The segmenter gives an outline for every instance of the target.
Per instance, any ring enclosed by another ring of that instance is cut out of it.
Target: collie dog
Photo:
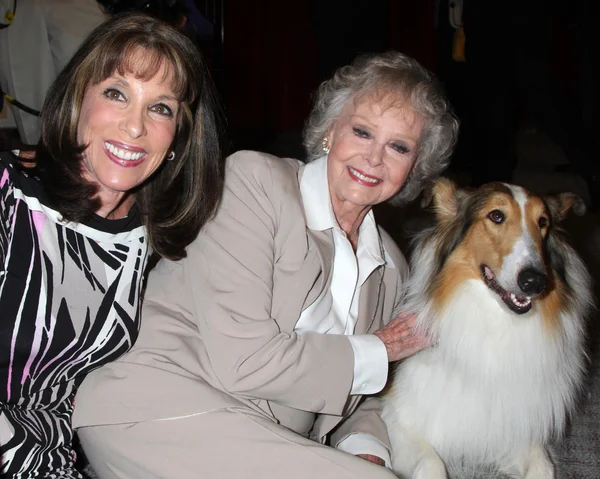
[[[569,414],[573,412],[583,379],[587,360],[585,349],[585,318],[592,307],[591,279],[581,259],[566,240],[566,233],[558,226],[570,210],[582,215],[586,206],[576,194],[567,193],[542,198],[518,186],[494,182],[476,189],[459,189],[451,180],[442,179],[435,184],[428,196],[428,202],[433,204],[435,224],[418,235],[411,260],[412,274],[408,288],[405,309],[417,315],[417,323],[432,335],[437,344],[397,364],[383,395],[383,418],[388,428],[392,447],[392,468],[401,478],[438,479],[457,476],[490,478],[497,474],[530,479],[555,478],[550,448],[551,441],[563,434]]]

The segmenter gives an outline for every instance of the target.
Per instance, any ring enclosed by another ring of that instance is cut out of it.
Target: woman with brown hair
[[[146,266],[151,255],[177,260],[186,256],[186,248],[216,208],[222,193],[224,170],[219,146],[215,95],[208,72],[194,43],[169,25],[141,13],[113,17],[92,32],[48,92],[42,113],[42,137],[33,160],[26,165],[15,155],[0,153],[0,417],[1,475],[14,478],[47,477],[77,478],[71,420],[76,389],[88,372],[125,353],[135,343],[140,323],[140,300]]]

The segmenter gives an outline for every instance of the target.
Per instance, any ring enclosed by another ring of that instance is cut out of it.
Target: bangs
[[[380,101],[387,102],[389,107],[395,107],[402,108],[410,106],[416,111],[427,116],[429,115],[428,108],[422,109],[422,97],[427,97],[432,90],[430,85],[431,81],[423,71],[406,68],[395,68],[385,65],[373,64],[368,69],[368,75],[364,75],[357,84],[357,98],[367,96]]]
[[[161,45],[141,45],[135,42],[131,42],[119,48],[110,48],[100,52],[91,68],[90,84],[98,84],[116,72],[122,76],[129,74],[140,80],[147,81],[155,77],[164,65],[161,81],[167,82],[179,101],[191,103],[197,95],[194,83],[190,81],[183,63],[176,52]]]
[[[355,104],[361,103],[363,102],[379,104],[384,110],[390,109],[405,110],[414,110],[413,106],[410,100],[410,96],[397,88],[386,87],[385,85],[378,85],[369,90],[369,89],[359,91],[353,98]]]

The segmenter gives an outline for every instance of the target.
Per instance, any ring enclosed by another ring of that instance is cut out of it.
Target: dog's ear
[[[544,197],[545,202],[549,209],[551,216],[554,221],[559,222],[566,218],[571,209],[576,215],[581,216],[585,214],[586,210],[586,206],[582,198],[578,194],[568,192]]]
[[[439,221],[443,221],[455,218],[458,212],[461,196],[461,191],[453,181],[443,177],[436,180],[429,189],[425,191],[421,205],[424,207],[430,206],[433,202],[433,209],[436,216]]]

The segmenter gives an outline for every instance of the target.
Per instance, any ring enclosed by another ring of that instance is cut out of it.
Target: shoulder
[[[225,178],[225,190],[217,214],[205,229],[208,238],[226,224],[228,232],[242,224],[255,234],[265,234],[264,238],[276,238],[278,242],[286,240],[288,234],[305,230],[305,219],[299,184],[299,173],[303,163],[298,160],[278,157],[264,153],[253,151],[240,151],[227,158]],[[219,231],[222,237],[225,233]]]
[[[298,160],[290,158],[282,158],[266,153],[248,150],[241,150],[228,157],[226,170],[227,174],[240,175],[246,178],[253,178],[257,181],[265,181],[265,173],[271,178],[280,180],[297,178],[299,169],[303,163]]]
[[[247,194],[252,196],[285,197],[299,198],[299,186],[298,173],[303,163],[297,159],[277,157],[266,153],[247,150],[243,150],[235,153],[227,158],[226,171],[226,188],[230,189],[235,188],[237,194]],[[243,185],[243,189],[236,189]]]

